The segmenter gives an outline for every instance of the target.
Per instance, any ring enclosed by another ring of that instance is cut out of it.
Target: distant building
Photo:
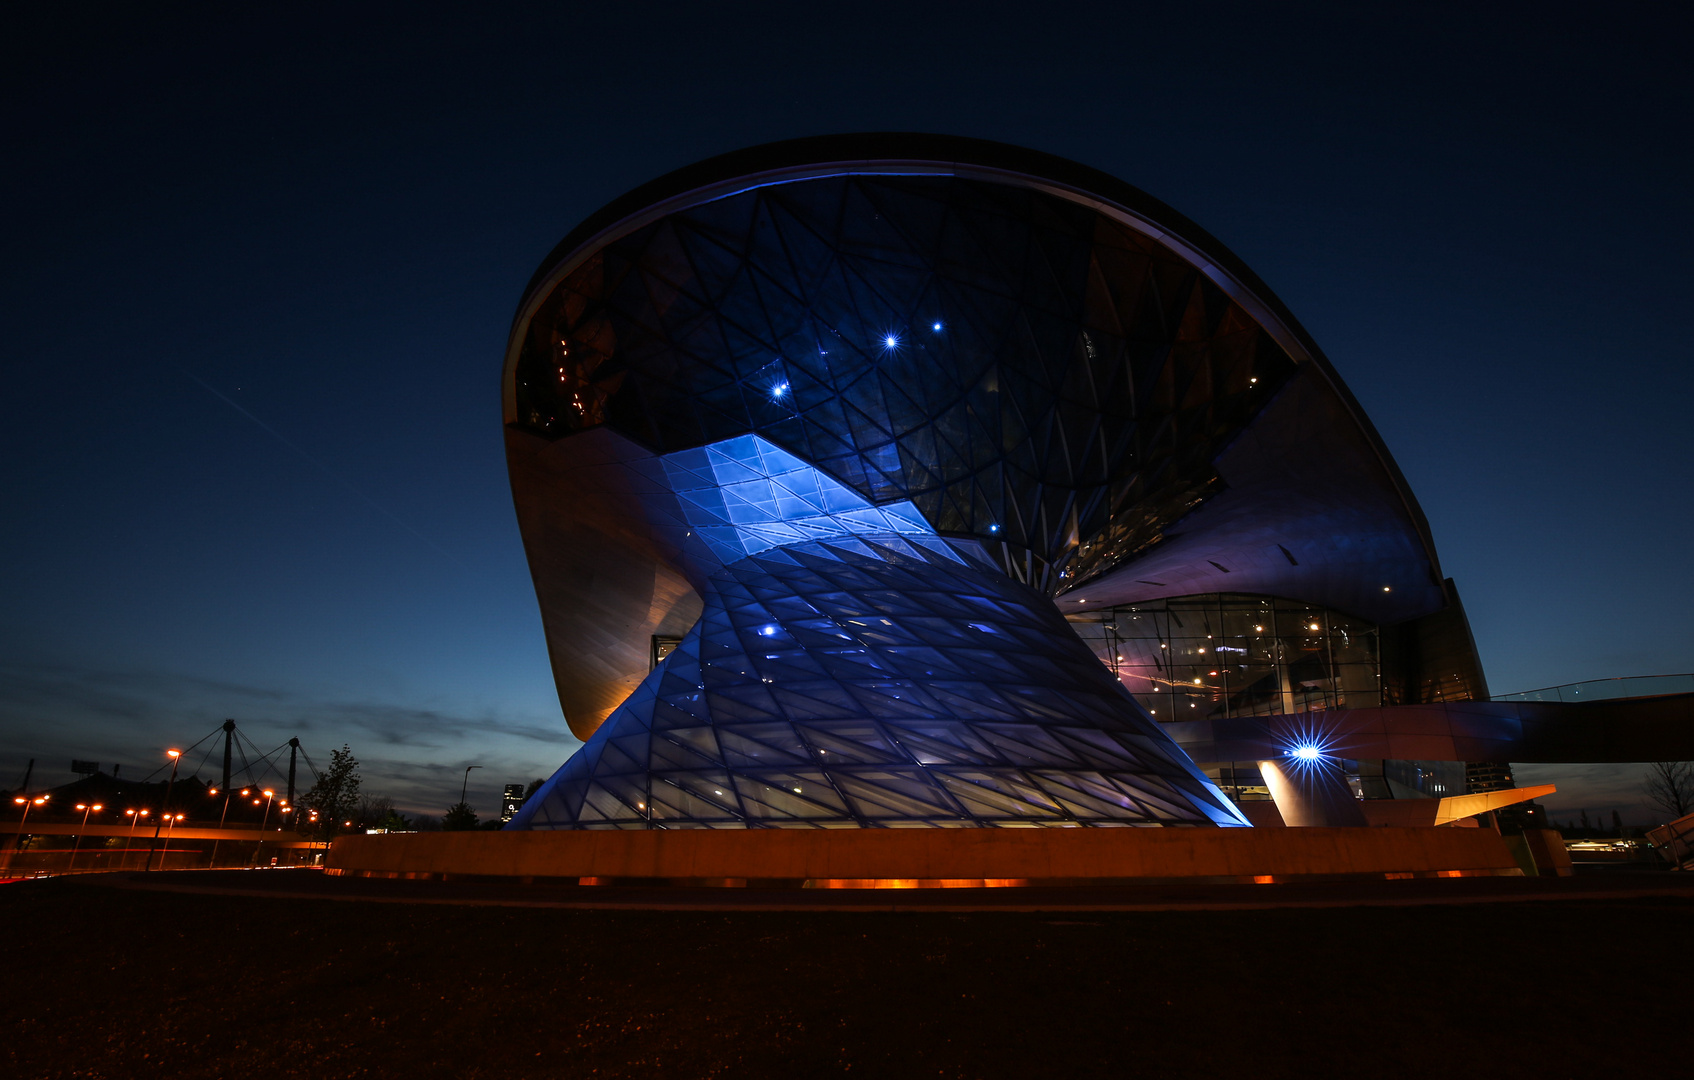
[[[502,823],[509,823],[516,816],[523,804],[524,800],[525,784],[511,784],[504,787],[502,797],[500,819]]]

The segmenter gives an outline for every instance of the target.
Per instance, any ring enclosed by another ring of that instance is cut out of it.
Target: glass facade
[[[676,558],[701,580],[705,609],[700,620],[570,761],[526,802],[513,828],[959,827],[1244,824],[1227,801],[1070,632],[1049,599],[1006,576],[984,556],[943,540],[898,504],[879,507],[756,436],[645,460],[642,502],[655,527],[675,545]]]
[[[516,426],[555,439],[605,425],[660,455],[754,433],[876,504],[907,501],[937,532],[983,543],[1006,572],[1053,594],[1105,570],[1158,540],[1164,528],[1223,487],[1211,462],[1293,372],[1294,362],[1240,306],[1179,254],[1091,207],[1032,187],[939,175],[844,175],[769,183],[669,214],[595,249],[544,298],[526,328],[515,372]]]
[[[1378,628],[1373,624],[1296,601],[1226,594],[1164,600],[1071,617],[1072,624],[1125,686],[1154,717],[1163,722],[1371,707],[1382,704],[1381,649]]]
[[[1107,609],[1068,618],[1076,632],[1152,716],[1164,723],[1373,707],[1395,703],[1395,689],[1407,681],[1396,673],[1394,656],[1385,656],[1382,630],[1373,623],[1299,601],[1250,595],[1212,594]],[[1464,762],[1348,760],[1342,763],[1351,787],[1362,799],[1437,798],[1468,792]],[[1269,799],[1269,792],[1254,762],[1201,763],[1204,772],[1235,801]]]

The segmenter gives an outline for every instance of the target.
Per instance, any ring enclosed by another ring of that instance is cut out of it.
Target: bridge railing
[[[1577,702],[1656,696],[1694,692],[1694,673],[1665,675],[1624,677],[1586,681],[1515,693],[1493,695],[1493,701],[1522,701]]]

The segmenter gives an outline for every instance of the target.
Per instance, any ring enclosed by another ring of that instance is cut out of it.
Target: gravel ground
[[[1590,1077],[1681,1072],[1694,945],[1694,901],[1682,896],[1405,906],[1113,912],[647,911],[342,902],[313,896],[207,895],[114,888],[75,878],[0,887],[0,1001],[7,1017],[0,1072],[15,1077],[752,1077],[1268,1077]]]

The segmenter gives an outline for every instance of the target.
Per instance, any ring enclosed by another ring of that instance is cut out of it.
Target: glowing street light
[[[165,817],[169,817],[168,809],[175,778],[181,760],[182,752],[175,749],[170,749],[165,751],[172,761],[172,769],[164,801]],[[151,872],[153,856],[153,849],[150,845],[146,862],[144,866],[144,872]],[[158,843],[160,830],[163,824],[164,818],[160,818],[156,823],[154,843]]]
[[[89,815],[93,812],[102,810],[103,806],[99,804],[77,804],[76,809],[84,810],[84,819],[81,829],[86,830]],[[68,869],[74,870],[75,863],[80,844],[82,832],[78,832],[74,846]]]
[[[126,855],[125,861],[127,865],[127,853],[133,846],[133,838],[136,825],[145,817],[150,814],[150,810],[144,808],[140,809],[131,809],[126,811],[126,815],[131,818],[130,827],[126,839],[125,849]]]
[[[27,822],[27,817],[31,806],[38,807],[44,805],[51,796],[44,795],[31,799],[26,796],[14,798],[14,802],[24,806],[23,815],[20,821],[20,835],[23,823]]]
[[[48,800],[50,796],[44,795],[31,799],[26,796],[15,797],[14,802],[23,806],[23,813],[21,818],[17,844],[21,846],[24,840],[23,827],[31,807],[38,807],[44,805]],[[6,866],[10,867],[13,856],[19,848],[15,847],[8,852]]]
[[[163,821],[170,822],[170,830],[166,832],[165,838],[164,847],[161,853],[161,866],[163,867],[165,858],[168,854],[168,847],[172,832],[174,832],[174,825],[184,819],[185,815],[180,812],[174,816],[168,813],[164,815]]]
[[[232,793],[225,789],[226,800],[220,818],[219,827],[220,831],[224,828],[231,799]],[[214,866],[218,847],[221,842],[221,836],[214,838],[214,845],[208,865],[209,868]],[[216,796],[218,788],[214,787],[208,790],[208,796]],[[243,788],[241,793],[244,797],[250,793],[250,788]]]
[[[262,834],[268,824],[268,818],[274,793],[271,789],[263,790],[265,810],[260,828],[261,836],[253,856],[253,865],[257,866],[262,849],[263,839]],[[258,804],[259,800],[255,799],[253,803]]]

